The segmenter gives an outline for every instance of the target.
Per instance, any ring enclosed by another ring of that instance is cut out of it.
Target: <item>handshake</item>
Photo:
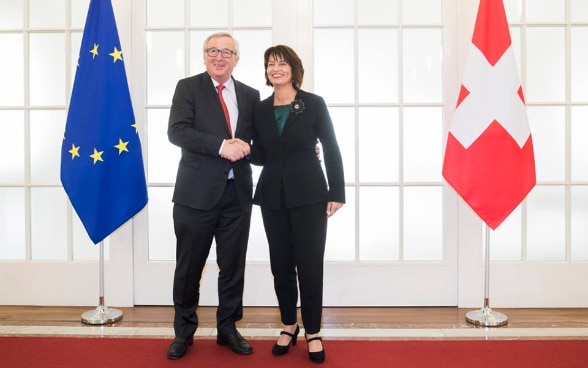
[[[224,141],[221,152],[221,157],[232,162],[237,161],[249,155],[250,153],[250,145],[246,142],[238,138],[232,138]]]

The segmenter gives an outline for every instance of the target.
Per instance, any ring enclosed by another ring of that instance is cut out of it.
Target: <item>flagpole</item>
[[[94,325],[101,325],[113,323],[121,320],[123,316],[122,311],[105,306],[104,301],[104,244],[101,240],[99,244],[100,252],[100,259],[99,263],[100,275],[100,280],[99,305],[94,310],[88,311],[82,314],[81,319],[83,323]]]
[[[489,279],[490,257],[490,229],[487,224],[484,226],[485,260],[485,271],[484,294],[484,306],[479,310],[466,313],[466,321],[471,324],[489,327],[495,327],[504,325],[508,323],[508,317],[504,314],[491,310],[489,303]]]

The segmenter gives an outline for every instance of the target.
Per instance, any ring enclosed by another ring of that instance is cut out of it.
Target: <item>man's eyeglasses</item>
[[[209,48],[204,51],[206,52],[208,56],[212,57],[216,57],[219,53],[221,54],[223,58],[229,58],[234,55],[236,55],[236,52],[232,50],[228,49]]]

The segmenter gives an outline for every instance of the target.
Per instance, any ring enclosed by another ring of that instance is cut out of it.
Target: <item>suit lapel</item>
[[[298,118],[298,115],[294,114],[291,112],[290,112],[287,119],[285,124],[281,135],[283,136],[287,133],[291,126],[293,126]]]
[[[268,122],[268,126],[264,127],[266,129],[273,135],[278,138],[281,136],[279,132],[275,115],[275,110],[273,105],[273,101],[274,97],[272,93],[272,96],[265,101],[265,105],[262,111],[266,117],[265,119],[260,119],[260,121],[264,121]]]
[[[245,102],[245,95],[241,87],[240,83],[232,77],[230,78],[233,79],[233,83],[235,90],[237,103],[238,113],[237,124],[235,128],[235,137],[237,137],[237,133],[240,133],[241,127],[244,124],[239,124],[242,116],[246,116],[246,111],[241,110],[249,105]]]
[[[291,112],[290,113],[287,120],[283,130],[282,132],[282,136],[284,136],[287,132],[290,127],[296,124],[297,120],[301,119],[300,118],[301,113],[299,114],[295,114]],[[303,95],[303,91],[298,91],[295,97],[295,99],[302,99]]]

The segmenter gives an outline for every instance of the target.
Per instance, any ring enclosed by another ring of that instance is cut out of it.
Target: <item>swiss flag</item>
[[[502,0],[480,0],[473,37],[454,116],[449,130],[442,172],[446,180],[491,229],[496,229],[529,193],[536,183],[533,144],[527,117],[525,102],[516,67],[507,20]]]

